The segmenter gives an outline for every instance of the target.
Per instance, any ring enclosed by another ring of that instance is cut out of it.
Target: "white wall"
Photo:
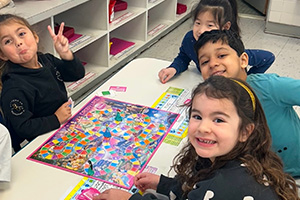
[[[269,9],[268,13],[267,18],[268,21],[278,23],[292,25],[296,26],[300,26],[300,0],[270,0]]]
[[[273,26],[277,24],[277,27],[279,32],[284,32],[282,33],[283,35],[286,31],[286,35],[292,35],[297,37],[299,36],[300,37],[300,25],[300,0],[269,0],[269,7],[268,9],[266,22],[267,22],[266,30],[267,32],[269,27],[270,31],[271,32],[275,32],[276,34],[276,27]],[[288,30],[290,29],[287,27],[292,27],[292,29]],[[269,22],[269,26],[268,28],[268,24]]]

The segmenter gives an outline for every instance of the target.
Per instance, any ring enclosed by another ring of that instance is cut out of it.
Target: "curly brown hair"
[[[279,197],[284,200],[299,200],[296,183],[294,179],[283,171],[283,165],[280,159],[271,149],[271,136],[262,107],[257,97],[249,85],[244,81],[236,79],[229,79],[222,76],[212,76],[204,82],[200,84],[194,89],[190,103],[187,105],[189,109],[189,117],[191,114],[192,104],[195,97],[200,94],[205,94],[208,98],[223,99],[229,99],[235,106],[241,121],[239,134],[242,134],[249,124],[254,124],[254,130],[245,142],[238,142],[232,150],[227,154],[216,158],[214,162],[210,163],[207,158],[202,158],[198,156],[192,144],[188,141],[186,145],[182,148],[178,155],[174,158],[172,168],[176,172],[179,179],[183,186],[183,191],[185,196],[191,191],[196,183],[207,178],[216,170],[225,165],[228,161],[237,159],[244,163],[251,175],[255,178],[257,182],[262,184],[267,182],[272,186]],[[249,91],[242,87],[241,83],[248,87]],[[253,93],[251,98],[249,93]],[[264,180],[265,175],[268,180]]]

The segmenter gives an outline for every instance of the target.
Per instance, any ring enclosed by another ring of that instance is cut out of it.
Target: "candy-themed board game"
[[[145,106],[138,105],[97,96],[94,96],[89,102],[37,149],[27,159],[92,178],[127,189],[131,188],[133,184],[133,179],[136,174],[143,170],[179,116],[175,113]]]
[[[173,145],[177,146],[187,134],[188,123],[188,119],[187,108],[185,105],[189,102],[191,97],[191,93],[190,90],[186,89],[171,87],[169,87],[156,101],[153,105],[152,107],[180,114],[180,115],[164,140],[164,142]]]
[[[105,183],[101,181],[86,177],[83,177],[76,185],[76,186],[71,188],[73,189],[69,192],[67,194],[65,197],[62,198],[65,200],[78,200],[87,199],[85,198],[80,198],[85,195],[85,191],[89,190],[91,189],[101,193],[108,189],[114,188],[118,189],[122,189],[129,192],[133,194],[139,191],[138,190],[134,185],[133,185],[131,189],[127,190],[120,187]],[[147,165],[143,172],[156,173],[157,169],[155,167]]]

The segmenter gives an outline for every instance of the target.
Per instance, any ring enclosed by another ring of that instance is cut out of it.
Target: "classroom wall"
[[[269,4],[266,21],[266,32],[270,32],[291,36],[300,37],[300,0],[269,0]]]

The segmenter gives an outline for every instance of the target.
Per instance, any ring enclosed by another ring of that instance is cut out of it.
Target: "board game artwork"
[[[178,114],[149,107],[127,103],[102,97],[96,96],[91,100],[65,124],[58,130],[43,144],[34,152],[28,158],[28,159],[85,176],[97,179],[128,189],[133,185],[133,177],[145,167],[174,123],[178,119]]]
[[[182,106],[187,104],[190,100],[191,96],[191,91],[187,89],[177,88],[173,87],[169,87],[166,92],[163,93],[157,100],[153,105],[152,107],[163,110],[166,110],[172,112],[177,113],[180,115],[172,127],[168,134],[164,140],[164,142],[173,145],[178,146],[182,140],[182,139],[186,137],[187,133],[188,123],[189,119],[187,110],[187,106]]]

